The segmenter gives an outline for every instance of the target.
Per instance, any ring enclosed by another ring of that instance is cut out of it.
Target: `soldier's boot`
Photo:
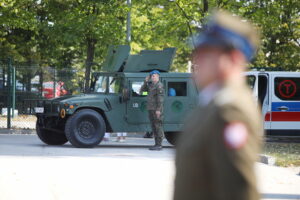
[[[147,138],[153,138],[153,132],[146,132],[144,136],[142,137]]]
[[[155,145],[149,148],[149,150],[153,150],[158,151],[162,150],[162,142],[160,138],[155,137]]]

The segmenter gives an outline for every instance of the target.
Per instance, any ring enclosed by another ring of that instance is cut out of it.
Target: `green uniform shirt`
[[[197,108],[191,116],[189,117],[177,146],[176,161],[176,174],[175,183],[174,200],[257,200],[261,198],[256,187],[256,180],[254,170],[254,164],[257,159],[263,133],[262,122],[261,116],[254,101],[251,93],[245,84],[233,83],[228,83],[221,89],[207,106]],[[229,139],[226,137],[229,131]],[[237,127],[232,129],[229,127]]]
[[[147,110],[152,110],[161,111],[162,113],[163,109],[164,95],[164,91],[163,84],[160,82],[156,82],[158,83],[154,84],[151,82],[146,82],[146,80],[141,88],[141,92],[146,91],[148,92],[147,101]]]

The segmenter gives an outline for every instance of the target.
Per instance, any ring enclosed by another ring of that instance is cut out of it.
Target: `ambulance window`
[[[256,77],[252,75],[249,75],[246,77],[247,83],[252,90],[253,90],[255,85]]]
[[[168,82],[168,96],[187,96],[187,83],[185,82]]]
[[[300,78],[288,77],[276,77],[274,82],[275,94],[278,98],[282,100],[295,101],[299,101],[300,99]]]
[[[260,105],[263,105],[266,98],[268,97],[267,92],[268,84],[268,80],[267,76],[263,75],[259,75],[258,78],[258,99],[260,103]]]

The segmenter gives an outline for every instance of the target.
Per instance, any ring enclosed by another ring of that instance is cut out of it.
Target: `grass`
[[[276,165],[284,167],[300,167],[300,143],[287,143],[273,142],[271,143],[266,143],[264,144],[263,153],[264,154],[271,156],[275,158],[276,158]]]

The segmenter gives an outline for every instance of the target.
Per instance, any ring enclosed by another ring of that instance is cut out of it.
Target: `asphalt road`
[[[91,149],[80,149],[74,148],[69,144],[61,146],[48,146],[39,141],[36,135],[12,135],[0,134],[0,200],[17,200],[21,199],[40,200],[69,200],[93,199],[116,200],[122,199],[139,200],[172,200],[174,174],[175,170],[174,165],[174,158],[175,150],[164,141],[165,147],[163,151],[157,152],[149,151],[148,148],[153,143],[153,139],[133,138],[128,138],[125,143],[109,142],[102,142],[98,147]],[[263,164],[257,163],[256,168],[259,179],[259,188],[262,194],[263,199],[300,199],[300,177],[296,171],[284,168],[268,166]]]

